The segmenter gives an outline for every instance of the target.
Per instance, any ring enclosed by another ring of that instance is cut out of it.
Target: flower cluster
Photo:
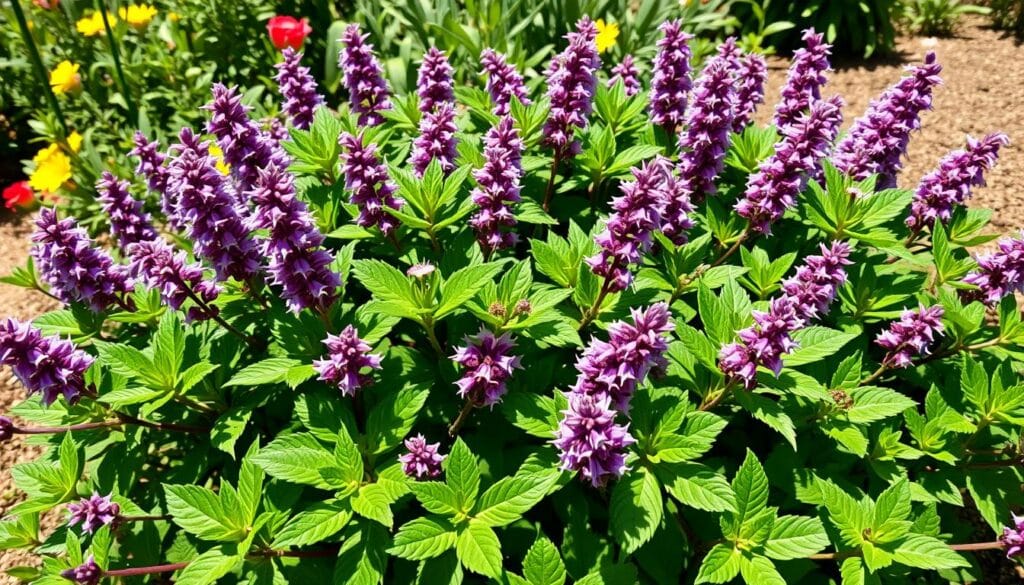
[[[510,111],[510,104],[513,98],[518,99],[524,106],[532,103],[528,96],[528,91],[521,76],[513,65],[508,64],[505,56],[487,47],[480,55],[480,59],[483,69],[481,73],[487,75],[486,88],[494,105],[493,114],[500,116],[506,116]]]
[[[101,496],[96,492],[90,497],[68,505],[69,517],[68,525],[81,524],[83,532],[92,533],[102,526],[113,524],[118,518],[120,514],[120,506],[116,503],[111,501],[111,496]]]
[[[626,54],[620,62],[611,69],[612,74],[607,83],[609,87],[613,87],[617,82],[622,82],[626,96],[633,96],[641,92],[642,86],[639,77],[639,73],[635,65],[633,55]]]
[[[229,88],[219,83],[213,85],[213,100],[204,107],[212,113],[206,126],[207,131],[215,137],[224,159],[237,183],[235,193],[237,200],[244,203],[245,192],[253,186],[258,178],[259,170],[274,162],[281,166],[287,166],[286,157],[273,140],[269,138],[249,116],[249,107],[241,103],[242,96],[236,88]]]
[[[301,65],[302,53],[288,46],[283,52],[283,61],[277,65],[277,74],[274,78],[278,84],[279,91],[284,98],[282,109],[295,128],[307,129],[312,122],[315,110],[324,103],[324,99],[317,91],[316,83],[307,67]]]
[[[1003,532],[999,537],[999,541],[1005,548],[1007,558],[1011,558],[1024,556],[1024,516],[1019,516],[1012,513],[1013,527],[1004,527]]]
[[[976,258],[978,267],[964,278],[964,282],[978,287],[978,291],[970,291],[964,295],[969,299],[978,299],[990,305],[997,304],[1005,295],[1024,291],[1024,234],[1017,238],[1004,238],[998,243],[999,251],[981,255]]]
[[[758,106],[765,102],[765,85],[768,74],[766,60],[759,54],[754,53],[746,55],[741,61],[735,76],[737,85],[733,124],[733,132],[740,132],[751,123]]]
[[[200,301],[202,305],[197,304],[189,309],[188,315],[191,320],[202,320],[211,318],[217,314],[217,308],[209,304],[218,297],[220,290],[215,280],[205,279],[204,270],[199,263],[189,264],[185,251],[173,249],[164,239],[157,238],[152,240],[133,244],[128,247],[128,252],[131,259],[131,272],[147,286],[159,290],[163,300],[170,308],[177,310],[181,308],[186,300]]]
[[[39,393],[43,404],[49,406],[61,395],[72,405],[86,392],[84,374],[93,362],[92,356],[76,348],[74,344],[57,336],[44,336],[40,330],[29,323],[12,318],[0,322],[0,365],[8,365],[30,394]]]
[[[4,416],[0,416],[0,443],[8,441],[12,438],[16,431],[16,428],[13,422],[10,418]]]
[[[61,572],[61,576],[79,585],[98,585],[103,575],[103,571],[95,561],[94,556],[90,554],[81,565]]]
[[[506,392],[506,381],[512,376],[514,369],[522,369],[519,357],[510,354],[515,345],[514,338],[508,333],[497,336],[483,327],[477,335],[465,337],[466,346],[457,348],[452,359],[464,368],[463,376],[456,382],[459,396],[481,406],[491,406],[499,401]]]
[[[662,38],[657,42],[658,52],[653,62],[653,75],[651,83],[650,103],[652,123],[663,127],[669,134],[674,134],[676,128],[683,122],[687,103],[687,96],[692,86],[690,79],[690,60],[692,55],[689,45],[692,36],[682,31],[682,22],[677,20],[664,22],[660,27]]]
[[[784,293],[796,300],[798,316],[806,320],[818,319],[827,312],[839,289],[847,281],[847,274],[843,267],[853,263],[849,260],[850,248],[845,242],[835,241],[829,246],[821,244],[821,255],[813,255],[805,257],[803,265],[799,266],[793,276],[783,281],[782,286]]]
[[[686,116],[686,130],[680,136],[679,173],[691,199],[698,202],[716,192],[715,181],[723,167],[726,152],[729,146],[729,135],[733,120],[733,105],[737,95],[733,90],[733,81],[728,62],[724,58],[718,57],[711,60],[696,81],[692,94],[692,104]]]
[[[453,70],[445,53],[435,47],[431,47],[425,54],[418,72],[417,89],[417,94],[420,100],[419,109],[424,114],[432,112],[441,104],[445,103],[454,105],[455,100],[452,77]]]
[[[134,199],[129,192],[130,184],[126,181],[120,180],[105,170],[97,186],[98,200],[110,221],[111,233],[117,240],[122,249],[126,249],[130,244],[155,238],[157,234],[152,225],[150,215],[143,210],[143,203]]]
[[[351,24],[346,29],[341,39],[344,46],[339,55],[339,66],[343,74],[344,84],[349,94],[350,105],[353,111],[359,114],[359,125],[378,126],[384,119],[381,112],[393,108],[390,102],[388,85],[384,79],[381,66],[374,54],[372,45],[365,42],[368,35],[361,34],[358,24]]]
[[[159,143],[155,141],[148,141],[142,132],[136,132],[133,137],[134,147],[129,154],[137,158],[138,162],[134,172],[146,179],[149,190],[161,197],[161,209],[165,219],[170,226],[175,229],[180,229],[181,225],[177,218],[177,209],[176,202],[171,192],[167,187],[169,176],[169,171],[165,165],[166,157],[159,149]]]
[[[551,109],[543,130],[544,144],[554,150],[557,158],[571,157],[579,152],[579,144],[575,137],[575,130],[587,128],[597,87],[596,73],[602,63],[595,43],[597,28],[589,18],[585,17],[576,23],[576,30],[567,34],[568,46],[552,60],[547,72],[547,95],[551,103]]]
[[[825,43],[822,34],[810,29],[804,31],[802,39],[806,45],[795,52],[779,102],[776,107],[773,124],[783,133],[788,126],[793,125],[806,113],[813,103],[821,99],[821,88],[827,81],[826,72],[830,71],[829,55],[831,54],[831,46]]]
[[[662,186],[662,205],[660,209],[661,229],[663,234],[677,245],[682,245],[688,241],[687,232],[695,225],[690,215],[695,208],[691,200],[692,190],[688,182],[679,177],[666,159],[658,159],[656,164],[661,164],[664,170],[664,182]]]
[[[899,321],[894,323],[887,329],[879,334],[876,339],[877,344],[888,351],[882,363],[890,367],[905,368],[911,366],[914,357],[928,355],[929,347],[936,335],[943,333],[942,317],[944,312],[941,305],[935,305],[927,308],[922,304],[918,310],[907,310],[903,312]]]
[[[354,396],[358,389],[371,383],[372,379],[368,374],[362,373],[364,369],[381,369],[381,357],[370,353],[371,346],[359,338],[355,328],[349,324],[339,335],[328,335],[324,342],[328,351],[327,359],[314,360],[313,365],[319,375],[319,379],[336,386],[344,396]]]
[[[355,222],[362,227],[376,226],[386,235],[391,235],[398,225],[398,220],[385,211],[385,207],[398,210],[405,204],[401,199],[393,195],[398,189],[390,180],[387,167],[378,157],[376,143],[364,144],[363,135],[355,136],[344,132],[339,140],[343,151],[341,155],[342,171],[346,181],[346,187],[351,193],[350,202],[360,210]]]
[[[568,408],[562,412],[563,416],[553,444],[560,450],[561,469],[579,473],[595,487],[604,486],[610,479],[622,476],[628,469],[626,465],[626,448],[637,441],[629,434],[628,426],[615,423],[617,412],[610,407],[611,398],[607,396],[590,395],[571,392],[566,394],[568,401]]]
[[[517,240],[516,235],[501,228],[512,228],[516,223],[516,217],[510,206],[520,201],[520,179],[522,175],[521,158],[524,146],[510,116],[505,116],[484,136],[484,165],[473,173],[478,185],[471,194],[472,202],[480,208],[469,221],[482,247],[489,252],[499,249],[511,247]]]
[[[447,456],[438,454],[440,443],[428,444],[424,436],[420,434],[403,441],[408,452],[398,457],[404,472],[408,477],[420,480],[438,477],[441,473],[442,463]]]
[[[457,129],[455,122],[456,111],[452,103],[442,102],[437,107],[435,111],[423,114],[419,124],[419,135],[414,139],[409,161],[418,177],[422,177],[432,160],[437,160],[443,172],[447,174],[454,170],[457,153],[457,140],[455,136]]]

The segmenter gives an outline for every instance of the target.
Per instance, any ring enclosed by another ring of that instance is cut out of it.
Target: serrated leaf
[[[783,515],[778,517],[773,524],[769,539],[765,547],[765,553],[768,557],[779,560],[788,560],[806,557],[819,552],[829,545],[829,539],[819,518]]]
[[[853,406],[845,411],[845,416],[851,423],[860,424],[867,424],[898,415],[907,409],[917,407],[916,402],[900,393],[886,388],[870,386],[864,386],[851,391],[850,396],[853,402]]]
[[[277,533],[272,544],[274,548],[298,547],[310,545],[326,540],[344,528],[352,518],[352,513],[348,505],[341,502],[317,502],[293,517]]]
[[[253,462],[260,466],[271,476],[286,481],[314,486],[323,489],[340,489],[346,487],[347,482],[341,478],[342,472],[335,456],[318,442],[311,434],[301,433],[278,437],[252,458]]]
[[[519,475],[500,479],[483,493],[477,503],[476,510],[473,515],[476,520],[489,526],[496,527],[505,526],[517,520],[546,496],[551,483],[548,478],[530,475]]]
[[[469,511],[476,501],[480,485],[480,469],[476,458],[462,439],[457,438],[448,456],[443,463],[448,485],[454,490],[458,497],[463,511]]]
[[[677,464],[659,464],[654,468],[667,492],[680,503],[697,509],[711,511],[736,511],[736,499],[735,494],[725,477],[706,466],[698,463],[679,463]]]
[[[721,544],[716,544],[703,559],[695,583],[714,583],[719,584],[729,582],[740,573],[742,553],[737,549]]]
[[[732,488],[736,495],[736,517],[738,525],[760,513],[767,505],[769,492],[769,483],[763,468],[752,451],[748,450],[744,460],[732,482]]]
[[[768,558],[756,554],[751,556],[743,555],[740,561],[740,572],[745,582],[749,585],[786,585],[786,581]]]
[[[441,302],[434,312],[435,319],[439,319],[459,309],[490,281],[502,268],[501,264],[489,263],[463,268],[450,275],[441,286]]]
[[[164,485],[167,507],[173,522],[186,531],[204,540],[225,541],[241,541],[246,535],[245,527],[236,525],[221,503],[217,495],[209,489],[200,486],[186,485]]]
[[[459,533],[456,545],[456,551],[459,559],[466,568],[476,573],[493,578],[498,578],[502,572],[502,557],[500,543],[492,528],[478,522],[472,521]]]
[[[799,344],[798,348],[788,355],[783,356],[784,366],[793,367],[813,363],[832,356],[840,349],[857,336],[857,334],[844,332],[818,326],[812,326],[796,331],[793,335],[793,340]]]
[[[893,559],[898,563],[909,566],[931,570],[951,569],[970,566],[969,562],[943,542],[933,537],[917,534],[912,534],[900,542],[893,554]]]
[[[243,560],[242,556],[237,554],[237,546],[223,545],[207,551],[189,562],[187,566],[179,572],[174,582],[178,585],[211,585],[234,569]]]
[[[640,468],[626,475],[617,482],[612,493],[609,514],[612,534],[622,544],[624,553],[629,554],[635,551],[652,538],[662,519],[664,512],[660,486],[655,476],[645,468]]]
[[[393,526],[393,516],[390,505],[393,501],[388,492],[384,487],[374,483],[362,486],[355,497],[350,500],[352,508],[356,513],[366,518],[374,520],[389,528]]]
[[[523,565],[524,576],[530,585],[563,585],[566,580],[566,570],[558,551],[552,542],[540,534],[527,552]]]
[[[422,560],[437,557],[454,547],[458,536],[454,528],[447,519],[432,517],[421,517],[413,520],[402,526],[395,535],[392,546],[388,549],[388,553],[401,558],[412,560]]]
[[[255,386],[282,383],[287,379],[289,370],[293,367],[303,365],[297,360],[286,358],[270,358],[250,365],[237,372],[224,386]]]

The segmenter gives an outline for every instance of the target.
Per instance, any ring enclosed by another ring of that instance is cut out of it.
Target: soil
[[[992,228],[1004,234],[1024,227],[1024,199],[1016,188],[1024,183],[1024,110],[1019,95],[1024,83],[1024,48],[999,32],[987,29],[983,19],[966,18],[956,38],[929,38],[907,37],[899,40],[895,55],[879,61],[837,62],[824,94],[838,93],[846,100],[846,126],[865,111],[870,101],[900,77],[905,66],[923,61],[926,51],[935,51],[943,68],[944,85],[935,90],[934,110],[923,115],[923,129],[913,137],[900,184],[910,188],[950,150],[962,147],[968,134],[976,136],[999,130],[1009,135],[1012,144],[1001,152],[999,165],[988,175],[988,187],[977,189],[970,205],[993,209]],[[30,221],[25,217],[13,217],[0,208],[0,275],[24,263],[29,246]],[[19,499],[8,472],[14,463],[35,458],[39,450],[16,438],[0,447],[0,517]],[[0,283],[0,315],[30,318],[55,307],[53,301],[41,294]],[[1019,583],[1022,577],[998,552],[978,558],[985,568],[986,583]],[[788,61],[780,57],[771,59],[767,97],[769,103],[758,114],[762,120],[768,119],[785,77]],[[0,413],[25,395],[7,367],[0,370]],[[0,552],[0,571],[17,565],[34,564],[32,557],[17,551]],[[0,585],[16,582],[0,573]],[[978,538],[992,538],[981,530]]]

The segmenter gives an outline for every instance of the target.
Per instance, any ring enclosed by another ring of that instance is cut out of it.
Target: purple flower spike
[[[211,116],[206,126],[208,132],[214,136],[224,155],[224,162],[230,166],[232,175],[237,183],[234,194],[237,201],[244,204],[244,195],[255,184],[259,171],[272,162],[286,167],[288,163],[286,155],[277,147],[277,143],[261,130],[260,125],[249,117],[250,108],[241,103],[242,96],[236,88],[230,88],[218,83],[212,88],[213,100],[203,108],[211,111]]]
[[[936,305],[927,308],[922,305],[917,311],[911,310],[904,311],[899,322],[894,323],[886,330],[880,333],[875,340],[877,344],[888,351],[882,363],[890,367],[903,368],[911,366],[914,357],[929,354],[929,346],[934,340],[936,334],[942,334],[943,328],[941,320],[944,311],[941,305]]]
[[[73,525],[81,523],[83,532],[92,533],[103,525],[111,525],[117,520],[120,514],[120,508],[118,504],[111,501],[111,496],[101,496],[95,492],[91,497],[82,499],[78,502],[69,504],[68,509],[70,514],[68,524]]]
[[[796,298],[785,295],[772,299],[767,312],[753,311],[754,325],[738,332],[740,342],[726,344],[719,353],[719,367],[727,378],[740,382],[748,389],[756,387],[756,366],[761,365],[771,370],[778,377],[782,367],[782,357],[798,347],[789,334],[804,326],[805,322],[800,316],[799,302]]]
[[[926,56],[924,64],[909,69],[909,74],[888,89],[876,100],[871,103],[865,115],[855,120],[849,132],[837,146],[833,159],[837,168],[857,180],[862,180],[876,174],[880,175],[875,188],[882,189],[896,187],[896,176],[902,167],[901,157],[905,154],[911,133],[920,127],[920,114],[931,107],[933,89],[942,82],[940,77],[941,67],[936,61],[935,54],[930,52]]]
[[[600,252],[586,259],[594,274],[606,278],[610,292],[625,290],[631,284],[633,276],[628,266],[640,262],[641,254],[649,249],[652,239],[652,232],[661,227],[660,212],[664,205],[663,185],[665,180],[665,171],[662,163],[657,161],[650,163],[644,163],[641,167],[632,169],[634,180],[620,183],[622,195],[613,199],[612,206],[614,211],[606,222],[604,230],[595,237],[595,241],[601,248]]]
[[[520,201],[520,179],[522,175],[521,159],[523,144],[510,116],[505,116],[484,137],[484,166],[473,173],[478,185],[471,194],[471,200],[481,209],[468,221],[476,233],[478,241],[483,249],[489,252],[514,245],[517,240],[516,235],[502,229],[515,226],[516,218],[511,206]]]
[[[487,74],[486,88],[494,104],[493,113],[498,116],[504,116],[509,113],[511,100],[516,97],[524,106],[532,103],[528,96],[528,91],[521,76],[513,65],[508,64],[505,56],[488,48],[481,53],[480,58],[483,70],[481,74]]]
[[[759,105],[765,102],[765,85],[768,75],[767,64],[763,56],[756,54],[748,54],[740,61],[739,69],[736,75],[736,94],[735,109],[733,121],[733,132],[741,132],[753,121],[753,117]]]
[[[687,182],[676,176],[672,164],[666,158],[659,158],[658,161],[664,168],[663,199],[663,206],[660,212],[662,233],[677,245],[685,244],[688,240],[687,232],[693,227],[694,223],[689,215],[695,209],[691,199],[692,190]]]
[[[500,401],[506,390],[506,381],[512,376],[514,369],[522,369],[519,357],[510,354],[515,345],[514,340],[508,332],[498,337],[483,327],[476,336],[465,337],[466,347],[459,347],[451,358],[465,369],[462,376],[457,382],[459,396],[482,406],[490,406]]]
[[[807,321],[818,318],[827,313],[838,291],[847,280],[847,274],[843,267],[852,263],[849,259],[850,247],[845,242],[835,241],[829,246],[821,244],[821,255],[812,255],[805,258],[804,264],[797,268],[795,275],[783,281],[782,286],[783,292],[797,301],[797,315]]]
[[[634,60],[632,55],[627,54],[623,58],[621,62],[613,67],[611,71],[612,75],[607,83],[609,88],[621,81],[623,83],[626,96],[633,96],[637,94],[641,91],[642,87],[639,77],[639,73],[635,65]]]
[[[8,441],[15,435],[16,428],[13,422],[10,418],[4,416],[0,416],[0,443]]]
[[[363,126],[377,126],[385,120],[380,112],[391,109],[388,86],[383,77],[383,70],[373,51],[373,46],[365,42],[369,35],[361,34],[358,24],[351,24],[346,29],[341,39],[344,46],[339,55],[339,65],[344,77],[344,84],[348,92],[352,111],[359,113],[358,123]]]
[[[1015,514],[1011,514],[1013,522],[1013,527],[1003,527],[1003,533],[999,538],[999,542],[1005,547],[1007,559],[1011,559],[1015,557],[1024,556],[1024,516],[1019,516]]]
[[[547,72],[547,95],[551,103],[550,113],[543,129],[544,144],[554,150],[556,158],[567,158],[579,153],[579,144],[575,137],[575,130],[587,128],[597,87],[596,71],[602,66],[596,44],[597,27],[587,16],[577,22],[575,32],[567,33],[568,46],[552,60]]]
[[[159,151],[159,143],[155,141],[149,142],[142,133],[137,131],[133,136],[134,147],[129,154],[137,158],[139,162],[135,169],[136,174],[146,178],[148,190],[161,196],[161,209],[169,225],[176,230],[182,228],[176,217],[176,202],[167,186],[169,178],[169,172],[164,163],[168,157]]]
[[[95,244],[73,218],[59,220],[53,208],[42,208],[36,220],[36,229],[31,238],[33,243],[31,254],[38,272],[55,296],[65,303],[80,302],[86,303],[93,311],[100,312],[114,305],[121,306],[124,295],[132,291],[133,285],[124,266],[117,265],[109,255]]]
[[[72,581],[78,585],[98,585],[103,575],[103,571],[95,561],[91,554],[86,558],[84,563],[76,567],[62,571],[60,575],[66,579]]]
[[[283,62],[276,64],[277,72],[275,79],[278,84],[279,91],[284,98],[282,109],[295,128],[308,129],[312,123],[315,110],[324,103],[323,97],[318,93],[316,83],[310,72],[309,68],[301,65],[303,53],[288,47],[283,50]]]
[[[437,106],[443,103],[454,104],[455,99],[452,78],[453,70],[445,53],[435,47],[431,47],[425,54],[418,73],[417,94],[420,100],[419,105],[420,111],[425,114],[435,110]]]
[[[722,170],[726,152],[729,146],[729,135],[732,124],[735,93],[728,63],[720,57],[712,59],[702,72],[693,89],[692,104],[686,116],[687,127],[679,141],[680,154],[679,171],[682,182],[689,191],[691,199],[698,202],[716,192],[715,181]]]
[[[998,243],[999,251],[977,256],[978,268],[967,275],[962,281],[979,287],[979,291],[968,291],[964,296],[970,300],[980,300],[989,305],[997,304],[1005,295],[1024,291],[1024,232],[1016,239],[1004,238]]]
[[[324,342],[328,349],[328,359],[314,360],[313,365],[320,375],[319,379],[336,386],[344,396],[354,396],[357,389],[372,383],[372,377],[361,372],[365,369],[381,369],[381,357],[370,353],[371,346],[359,338],[355,328],[349,324],[339,335],[328,335]]]
[[[741,61],[744,55],[743,51],[737,44],[736,37],[729,36],[718,46],[716,55],[718,59],[722,60],[726,65],[731,75],[735,77],[739,73],[740,69]]]
[[[569,404],[563,415],[553,443],[558,448],[562,469],[579,473],[595,487],[602,487],[612,478],[621,477],[628,469],[625,462],[626,448],[637,441],[628,433],[628,427],[615,423],[616,411],[610,408],[610,397],[569,392],[567,396]]]
[[[29,394],[39,393],[43,404],[49,407],[60,395],[64,396],[68,403],[74,404],[85,391],[84,374],[93,362],[92,356],[76,348],[72,342],[56,336],[44,337],[41,331],[30,323],[8,318],[0,323],[0,365],[10,366],[15,375],[26,388]]]
[[[173,249],[164,239],[158,239],[133,244],[128,247],[128,252],[131,258],[131,270],[146,286],[159,290],[163,300],[171,309],[178,310],[193,294],[208,306],[219,295],[220,289],[214,280],[205,278],[203,267],[198,263],[189,264],[186,252]],[[190,308],[188,315],[190,320],[203,320],[213,317],[217,312],[217,307],[210,307],[211,312],[204,311],[201,307],[195,306]]]
[[[1000,147],[1010,144],[1008,137],[1001,133],[993,133],[979,140],[968,136],[966,149],[953,151],[940,161],[939,167],[924,177],[916,190],[912,204],[910,216],[906,220],[906,224],[913,230],[920,230],[926,227],[932,227],[937,219],[944,223],[950,220],[953,210],[960,205],[964,205],[969,198],[973,187],[985,185],[984,173],[994,167],[997,161]]]
[[[438,454],[440,443],[428,444],[422,433],[403,441],[408,453],[398,456],[406,476],[419,480],[439,477],[442,470],[442,463],[447,456]]]
[[[827,81],[826,72],[830,71],[829,57],[831,53],[831,46],[825,43],[823,35],[807,28],[803,33],[804,48],[795,51],[785,84],[782,89],[780,102],[776,106],[774,125],[784,132],[785,128],[797,123],[813,104],[821,99],[821,89]]]
[[[100,180],[97,185],[98,200],[110,221],[111,233],[116,239],[120,247],[124,250],[129,244],[154,239],[158,235],[152,225],[150,215],[143,210],[143,203],[134,199],[129,192],[129,183],[123,180],[119,180],[108,171],[104,171]]]
[[[356,220],[357,225],[368,228],[376,225],[387,237],[400,225],[397,219],[384,211],[384,207],[399,210],[404,204],[404,200],[393,195],[398,189],[390,180],[387,167],[377,156],[377,145],[373,143],[364,144],[362,134],[355,136],[344,132],[339,140],[343,150],[341,156],[343,173],[346,179],[346,188],[351,192],[350,201],[359,208],[360,213]]]
[[[682,31],[682,22],[678,20],[664,22],[660,27],[662,38],[657,42],[658,52],[653,62],[653,73],[650,99],[651,109],[651,119],[654,124],[661,126],[670,134],[674,134],[676,128],[683,123],[687,102],[687,95],[691,89],[690,72],[691,51],[688,42],[694,37]]]
[[[775,147],[775,152],[760,164],[757,172],[750,176],[744,196],[735,206],[738,213],[749,220],[751,228],[761,233],[770,234],[772,224],[783,216],[785,211],[795,205],[796,198],[806,185],[807,177],[816,173],[819,161],[825,157],[832,142],[837,134],[842,121],[841,112],[842,101],[837,97],[813,103],[808,112],[791,125],[782,128],[783,137]]]
[[[431,161],[436,159],[446,175],[455,169],[455,159],[457,155],[457,140],[455,136],[457,129],[455,122],[455,109],[451,103],[440,103],[435,112],[426,113],[422,116],[419,126],[419,135],[414,139],[411,154],[409,159],[417,176],[422,178]]]

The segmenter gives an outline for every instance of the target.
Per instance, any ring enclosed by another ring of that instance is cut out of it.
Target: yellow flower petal
[[[105,29],[101,13],[97,11],[92,13],[90,16],[82,18],[76,22],[76,30],[84,36],[89,37],[97,36],[104,33]],[[112,25],[113,23],[113,15],[108,15]]]
[[[82,135],[76,131],[72,131],[66,139],[71,152],[76,154],[80,151],[83,139]]]
[[[39,151],[33,159],[35,167],[29,178],[30,186],[37,191],[48,192],[55,192],[72,177],[70,159],[60,149],[58,145],[53,144]]]
[[[70,61],[64,60],[55,67],[50,73],[50,84],[54,93],[58,95],[71,92],[75,92],[81,89],[81,78],[79,72],[79,65],[71,63]]]
[[[605,52],[615,45],[620,32],[617,23],[606,23],[602,18],[595,21],[598,31],[596,39],[597,50],[601,53]]]
[[[221,148],[215,144],[211,144],[209,148],[209,154],[216,160],[216,169],[224,175],[228,175],[230,172],[230,165],[223,161],[223,152]]]
[[[145,28],[157,13],[156,7],[146,4],[133,4],[129,6],[120,8],[119,13],[120,18],[125,21],[131,26],[137,29]]]

